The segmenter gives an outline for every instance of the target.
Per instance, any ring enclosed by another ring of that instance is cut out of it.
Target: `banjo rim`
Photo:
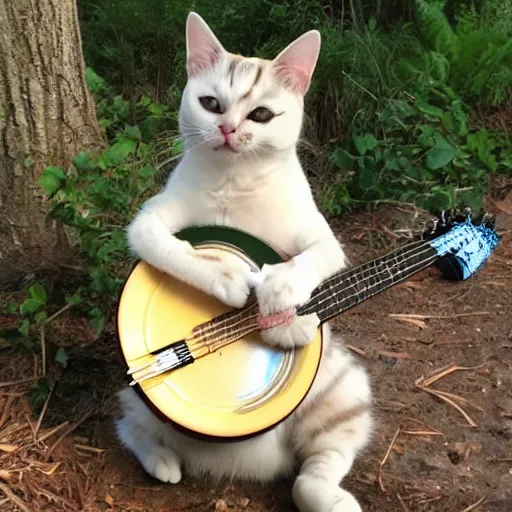
[[[214,245],[222,245],[234,248],[259,265],[280,263],[287,259],[266,242],[245,231],[225,226],[197,226],[185,228],[174,235],[180,239],[188,242],[195,247]],[[205,440],[223,442],[238,441],[251,438],[271,430],[290,416],[301,404],[309,393],[318,373],[323,352],[323,330],[320,325],[317,332],[317,336],[311,345],[318,343],[317,355],[314,365],[314,370],[298,400],[294,400],[294,404],[284,414],[280,414],[278,419],[271,422],[263,428],[248,428],[246,433],[234,434],[208,433],[208,427],[203,432],[188,427],[167,415],[146,393],[140,383],[133,386],[137,394],[154,414],[162,421],[172,425],[178,430],[192,437]],[[120,325],[121,321],[121,305],[129,280],[137,269],[144,264],[153,268],[142,260],[137,260],[133,266],[123,285],[118,304],[118,309],[116,317],[116,327],[119,341],[118,346],[125,364],[129,366],[123,347]],[[296,351],[301,351],[307,347],[299,347]]]

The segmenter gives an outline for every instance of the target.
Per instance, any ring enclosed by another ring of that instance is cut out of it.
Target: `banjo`
[[[134,387],[147,404],[159,417],[192,434],[226,440],[256,435],[275,426],[295,410],[307,394],[315,378],[322,355],[322,324],[332,318],[432,265],[436,266],[447,279],[466,280],[484,264],[499,241],[492,217],[446,213],[436,219],[419,240],[404,245],[378,258],[338,272],[319,285],[306,303],[297,306],[288,321],[295,315],[316,314],[319,322],[316,336],[309,345],[287,350],[265,344],[258,335],[263,324],[255,298],[251,298],[243,308],[234,310],[215,299],[142,261],[137,264],[126,281],[118,306],[118,331],[121,349]],[[265,242],[237,229],[219,226],[201,226],[188,228],[176,234],[178,238],[188,241],[199,251],[228,252],[237,256],[257,270],[265,264],[281,263],[284,259]]]

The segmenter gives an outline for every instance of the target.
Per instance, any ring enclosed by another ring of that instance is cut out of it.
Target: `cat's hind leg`
[[[303,409],[296,428],[295,442],[303,461],[299,474],[293,486],[293,499],[300,512],[361,512],[362,509],[352,494],[340,487],[340,483],[350,470],[357,454],[368,442],[371,434],[372,426],[370,386],[365,371],[354,364],[351,357],[341,349],[337,354],[331,355],[331,368],[325,373],[329,375],[322,390]]]
[[[136,457],[147,472],[154,477],[163,482],[178,483],[181,479],[181,461],[179,455],[171,448],[169,440],[172,435],[172,430],[155,416],[132,388],[126,388],[120,391],[119,396],[122,409],[122,417],[117,422],[117,433],[120,440]]]

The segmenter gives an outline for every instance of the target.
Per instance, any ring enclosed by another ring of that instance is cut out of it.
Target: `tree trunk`
[[[53,266],[71,254],[63,228],[60,224],[47,218],[47,201],[38,183],[39,179],[46,165],[55,165],[66,169],[74,156],[83,150],[92,151],[101,147],[104,143],[97,121],[94,104],[87,90],[83,55],[75,0],[0,0],[0,284],[14,280],[18,275],[44,267]]]

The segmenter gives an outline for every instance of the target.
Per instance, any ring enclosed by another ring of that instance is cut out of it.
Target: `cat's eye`
[[[223,110],[219,101],[215,97],[209,96],[204,96],[199,98],[199,100],[202,106],[208,111],[214,113],[219,114],[223,113]]]
[[[247,119],[260,123],[266,123],[270,121],[276,115],[272,111],[265,107],[258,107],[251,111],[247,117]]]

